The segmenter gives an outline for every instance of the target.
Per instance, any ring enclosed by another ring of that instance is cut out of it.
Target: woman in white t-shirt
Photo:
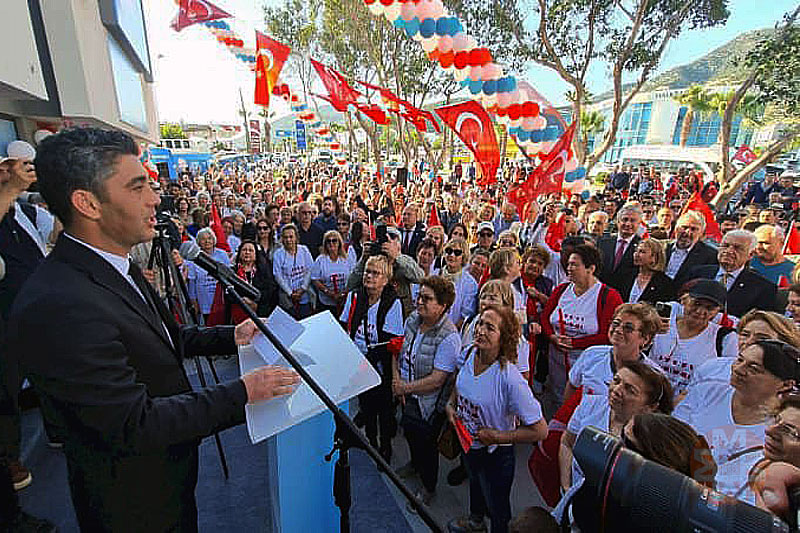
[[[737,353],[737,337],[733,331],[726,334],[712,320],[725,303],[727,292],[724,286],[713,280],[702,279],[696,281],[685,295],[681,299],[684,314],[677,316],[673,314],[670,318],[668,332],[655,336],[649,357],[659,364],[670,379],[676,398],[676,404],[683,399],[695,370],[708,360],[718,357],[735,357]],[[722,350],[717,350],[720,343]]]
[[[764,340],[748,346],[739,355],[731,368],[730,383],[721,395],[712,390],[706,393],[706,397],[716,397],[716,401],[679,414],[679,418],[691,425],[709,444],[718,467],[716,488],[719,492],[755,504],[754,495],[748,486],[748,472],[762,458],[765,433],[770,417],[780,405],[779,393],[789,388],[800,379],[800,351],[782,341]],[[708,382],[697,387],[714,389],[720,387],[718,383]]]
[[[490,517],[492,533],[506,533],[511,515],[510,496],[515,466],[514,443],[535,443],[547,436],[547,425],[539,405],[521,374],[509,360],[515,357],[520,328],[515,316],[509,307],[490,306],[480,314],[475,329],[474,344],[458,374],[451,400],[446,410],[451,424],[462,426],[473,440],[465,458],[470,481],[470,516],[454,520],[452,529],[472,531],[480,529],[486,516]]]
[[[563,494],[582,481],[583,475],[577,462],[573,458],[573,447],[580,432],[587,426],[593,426],[621,438],[623,429],[636,414],[658,412],[669,414],[672,410],[672,391],[669,382],[665,376],[645,363],[638,361],[626,361],[618,368],[609,388],[609,395],[585,395],[573,414],[561,439],[559,458],[560,484]]]
[[[557,287],[550,296],[541,314],[541,324],[544,335],[549,339],[549,374],[548,378],[551,391],[559,402],[563,399],[568,373],[582,352],[589,346],[608,345],[608,332],[614,311],[623,301],[616,290],[601,283],[595,275],[602,265],[600,253],[593,245],[582,244],[574,247],[568,259],[567,268],[570,282]]]
[[[511,285],[514,296],[514,312],[520,324],[524,327],[527,321],[526,302],[526,298],[527,294],[521,293],[513,286],[514,282],[521,276],[521,260],[516,248],[501,248],[491,253],[489,260],[489,279],[505,281]]]
[[[457,328],[461,328],[464,322],[474,316],[476,312],[476,304],[478,289],[478,283],[468,272],[466,267],[469,256],[467,243],[464,239],[455,238],[448,241],[443,249],[444,264],[441,271],[441,276],[453,282],[456,293],[456,299],[449,312],[450,319]]]
[[[626,361],[637,360],[645,362],[660,369],[655,362],[646,357],[643,351],[650,343],[661,326],[660,317],[650,305],[643,303],[624,303],[616,309],[608,333],[610,345],[593,346],[586,349],[577,360],[570,370],[564,396],[567,400],[578,388],[583,387],[583,394],[607,394],[609,385],[617,369]]]
[[[281,232],[282,247],[276,250],[273,259],[273,272],[279,287],[279,305],[297,319],[301,319],[311,315],[312,311],[310,299],[308,292],[311,276],[311,268],[313,264],[313,259],[307,247],[298,243],[298,236],[297,227],[291,223],[282,227]]]
[[[436,257],[436,246],[433,240],[429,238],[424,238],[417,247],[417,253],[416,262],[423,271],[425,277],[439,274],[439,269],[434,266],[434,261]],[[412,301],[416,301],[420,285],[419,283],[411,283],[410,288]]]
[[[346,293],[345,289],[347,280],[355,265],[348,256],[344,249],[343,241],[340,234],[334,230],[325,232],[323,239],[322,253],[317,257],[311,270],[311,280],[318,293],[318,311],[328,310],[335,316],[343,303]]]

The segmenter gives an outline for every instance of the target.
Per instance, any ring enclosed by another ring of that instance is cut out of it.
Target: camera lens
[[[623,447],[620,439],[589,426],[581,432],[572,451],[585,476],[584,484],[573,499],[573,515],[582,532],[625,531],[672,532],[789,532],[789,527],[770,513],[714,491],[675,471],[648,460]]]

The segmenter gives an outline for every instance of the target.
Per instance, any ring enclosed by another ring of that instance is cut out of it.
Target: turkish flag
[[[794,221],[793,221],[789,230],[787,234],[783,250],[783,253],[789,255],[795,255],[800,254],[800,232],[797,228]]]
[[[719,242],[722,238],[722,233],[713,213],[710,207],[702,198],[699,191],[695,191],[691,196],[680,212],[679,218],[686,212],[690,210],[696,211],[700,213],[704,216],[706,223],[706,235]]]
[[[757,158],[756,154],[746,145],[741,145],[738,149],[734,156],[733,155],[732,160],[737,160],[742,162],[746,164],[749,164]]]
[[[269,106],[270,97],[277,82],[281,70],[291,51],[291,48],[257,31],[256,32],[257,53],[255,94],[254,103],[265,107]]]
[[[572,143],[576,122],[572,122],[568,127],[549,152],[540,157],[542,161],[534,170],[529,180],[534,179],[534,191],[536,196],[555,193],[560,194],[562,190],[566,162],[572,157]]]
[[[355,107],[361,112],[376,123],[376,124],[383,125],[389,124],[390,120],[385,111],[375,104],[362,104],[356,103]]]
[[[170,24],[171,28],[178,32],[187,27],[196,23],[200,23],[225,18],[231,17],[231,15],[213,4],[205,0],[180,0],[179,8],[179,12]]]
[[[310,59],[312,65],[319,75],[329,94],[328,100],[335,109],[340,112],[345,112],[349,104],[353,103],[357,100],[361,93],[351,87],[342,74],[335,70],[313,59]]]
[[[493,125],[485,109],[473,99],[454,105],[437,108],[434,111],[456,134],[473,153],[480,166],[482,175],[480,185],[485,186],[497,181],[496,174],[500,159],[500,154]]]
[[[436,208],[435,204],[432,204],[430,214],[427,223],[427,227],[429,228],[433,226],[441,226],[441,225]]]
[[[210,226],[214,233],[216,238],[216,247],[230,253],[231,252],[230,247],[227,241],[227,237],[224,232],[219,212],[216,205],[212,203],[212,220]]]
[[[513,187],[508,192],[506,196],[507,201],[517,207],[517,211],[521,220],[526,220],[527,211],[530,204],[536,197],[533,190],[533,180],[528,180],[521,184]]]
[[[545,234],[544,241],[553,251],[560,252],[561,250],[561,245],[566,235],[565,230],[565,225],[564,214],[560,213],[557,218],[556,222],[550,224],[547,229]]]

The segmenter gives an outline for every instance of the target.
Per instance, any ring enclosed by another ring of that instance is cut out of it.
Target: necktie
[[[149,292],[148,287],[149,283],[145,278],[139,267],[134,262],[129,260],[129,273],[136,286],[144,299],[147,306],[150,311],[155,322],[160,325],[171,345],[173,344],[171,337],[165,323],[159,314],[158,309]]]
[[[406,229],[405,231],[404,238],[403,251],[407,253],[409,246],[409,237],[411,232],[410,231]]]
[[[624,240],[619,240],[618,243],[616,252],[614,260],[614,270],[618,267],[624,254],[625,248],[625,244],[626,244]]]
[[[731,274],[727,272],[723,271],[722,278],[722,283],[725,287],[727,291],[728,288],[728,283],[731,278]]]

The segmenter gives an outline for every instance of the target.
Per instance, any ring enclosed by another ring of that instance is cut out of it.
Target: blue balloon
[[[436,26],[436,21],[430,18],[426,18],[426,19],[422,21],[419,28],[419,32],[422,37],[427,38],[432,37],[435,32]]]
[[[541,142],[544,134],[543,135],[543,130],[537,130],[531,132],[530,139],[531,141],[536,143]]]
[[[463,32],[463,27],[458,19],[459,18],[453,17],[452,19],[453,23],[450,35],[453,36],[461,32]]]
[[[521,127],[519,133],[517,133],[517,139],[522,142],[527,142],[530,138],[530,132],[523,130],[522,131]]]
[[[417,34],[420,28],[420,23],[419,19],[415,17],[411,21],[406,22],[405,29],[406,32],[409,37],[412,37]]]
[[[491,95],[495,93],[497,89],[497,84],[496,80],[487,80],[483,85],[483,91],[487,96]]]
[[[406,24],[406,23],[402,18],[398,17],[393,23],[396,28],[400,29],[404,29]]]
[[[435,31],[437,35],[442,36],[449,34],[449,18],[445,17],[440,17],[436,22],[436,27]]]
[[[481,92],[483,84],[483,82],[479,80],[477,81],[470,80],[469,83],[469,89],[472,94],[477,94]]]

